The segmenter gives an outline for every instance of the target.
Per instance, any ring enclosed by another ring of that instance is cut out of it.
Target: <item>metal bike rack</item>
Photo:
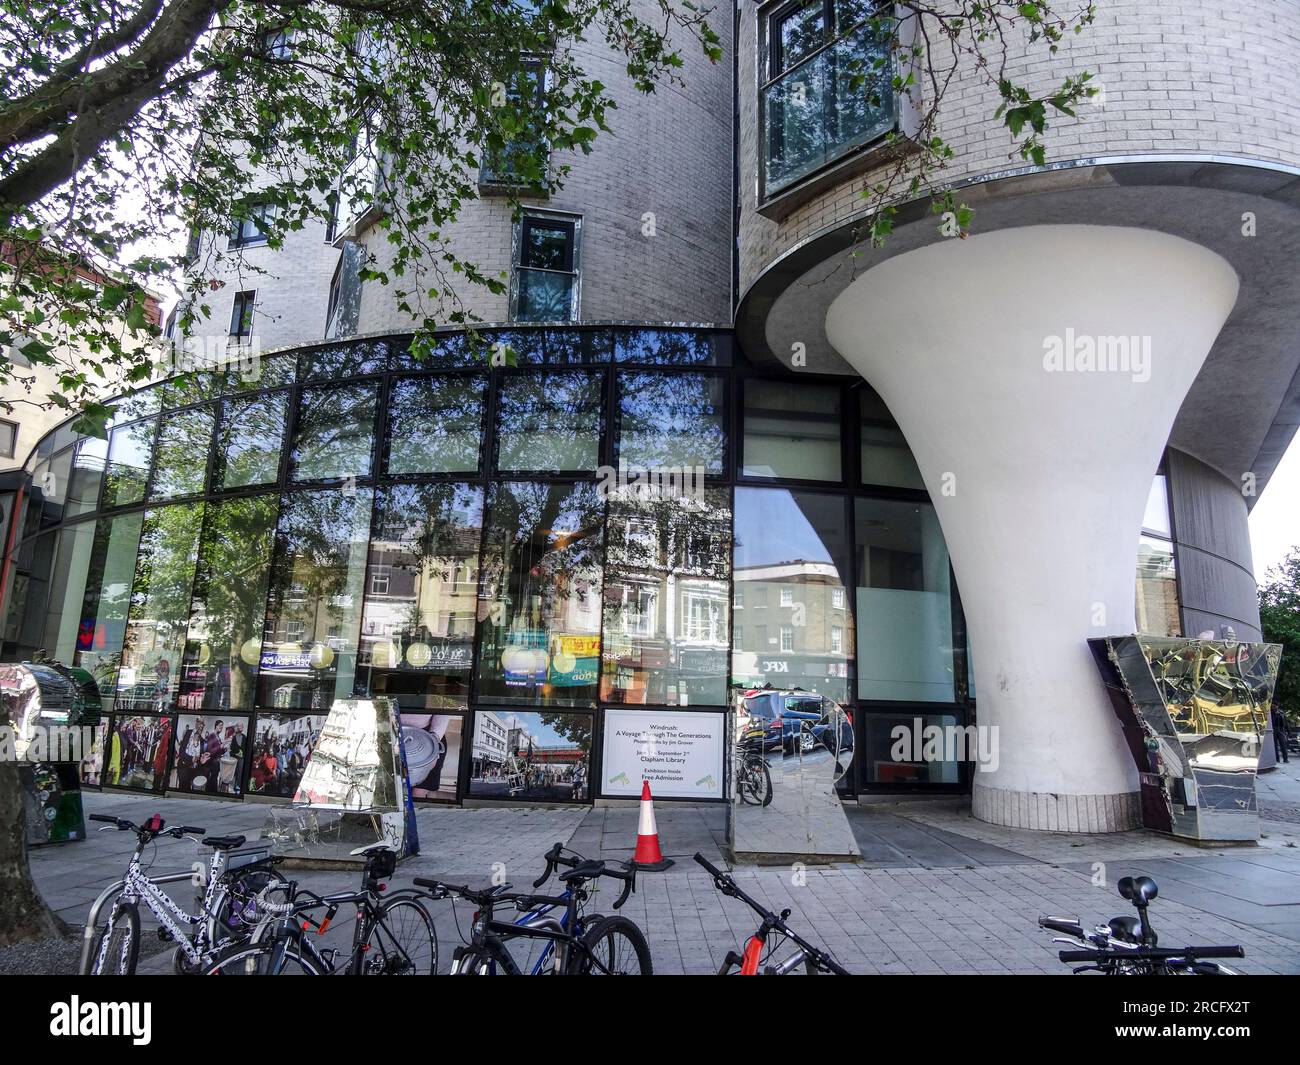
[[[90,964],[91,944],[95,937],[100,914],[106,902],[120,892],[125,883],[125,879],[119,879],[100,894],[91,906],[83,934],[79,974],[83,976],[90,975]],[[194,873],[189,871],[148,878],[149,882],[158,885],[192,880]]]

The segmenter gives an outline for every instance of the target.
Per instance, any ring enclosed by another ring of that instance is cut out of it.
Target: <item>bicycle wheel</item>
[[[433,921],[424,906],[412,898],[399,898],[388,902],[380,909],[376,918],[367,928],[363,940],[370,946],[361,968],[362,975],[435,975],[437,970],[438,946]]]
[[[242,943],[231,945],[216,956],[202,971],[203,975],[243,976],[248,975],[269,975],[274,953],[272,944],[257,945]],[[294,945],[290,944],[285,948],[281,969],[277,975],[328,975],[313,958],[299,951]]]
[[[765,807],[771,804],[773,797],[773,791],[770,770],[765,760],[758,760],[751,769],[751,783],[755,804]]]
[[[90,975],[134,975],[136,971],[140,939],[140,923],[137,905],[132,902],[118,902],[113,908],[104,926],[98,933],[91,955]]]
[[[649,947],[642,932],[634,922],[623,916],[607,916],[596,921],[581,940],[587,950],[572,949],[568,975],[652,975],[652,965]]]

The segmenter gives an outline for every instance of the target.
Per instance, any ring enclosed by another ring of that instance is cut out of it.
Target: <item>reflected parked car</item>
[[[745,710],[751,720],[751,728],[761,721],[766,722],[765,751],[781,751],[786,754],[810,751],[820,744],[833,752],[852,748],[852,726],[846,714],[832,714],[838,708],[834,702],[816,694],[802,691],[765,689],[748,692],[745,697]],[[839,721],[839,742],[837,746],[833,721]]]

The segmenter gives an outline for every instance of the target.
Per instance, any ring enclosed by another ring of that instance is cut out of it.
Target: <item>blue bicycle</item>
[[[650,951],[644,935],[636,924],[622,915],[585,914],[583,907],[590,900],[592,883],[605,876],[624,883],[613,909],[620,909],[635,888],[635,869],[611,869],[604,861],[590,861],[557,843],[546,855],[546,870],[532,885],[538,889],[560,868],[559,880],[565,890],[554,896],[512,893],[508,883],[481,890],[418,877],[413,883],[427,890],[434,899],[462,898],[476,905],[468,942],[453,952],[451,975],[525,975],[507,944],[520,939],[543,943],[541,951],[528,971],[529,975],[652,975]],[[510,903],[522,915],[513,921],[497,920],[496,910]]]

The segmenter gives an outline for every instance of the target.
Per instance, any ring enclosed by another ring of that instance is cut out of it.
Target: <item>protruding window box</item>
[[[847,0],[798,0],[775,7],[761,16],[766,42],[766,59],[759,91],[759,213],[778,220],[845,179],[871,170],[906,150],[909,142],[899,135],[901,107],[893,88],[894,63],[889,53],[889,40],[863,20],[871,15],[870,3]]]

